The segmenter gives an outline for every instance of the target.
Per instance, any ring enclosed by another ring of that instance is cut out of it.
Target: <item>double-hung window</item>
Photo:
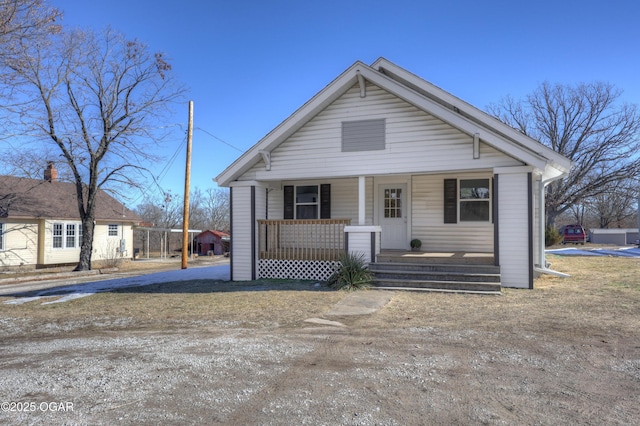
[[[54,223],[53,226],[53,243],[52,241],[53,248],[63,248],[63,224],[61,223]]]
[[[66,240],[65,247],[67,248],[71,248],[75,247],[76,239],[76,225],[74,224],[67,224],[66,227]]]
[[[331,217],[331,184],[321,184],[319,185],[314,185],[284,186],[284,219],[327,219]]]
[[[488,222],[490,219],[490,179],[460,179],[460,221]]]
[[[484,179],[444,179],[444,223],[473,222],[491,222],[491,210],[492,196],[491,179],[486,178]]]
[[[81,246],[82,242],[83,232],[82,225],[78,223],[52,223],[52,247],[55,249],[72,249]]]
[[[295,203],[296,209],[296,219],[317,219],[318,217],[319,193],[317,185],[312,185],[310,186],[297,186],[296,189]]]
[[[118,235],[118,225],[116,224],[109,224],[108,227],[108,236],[111,237],[115,236],[116,238]]]

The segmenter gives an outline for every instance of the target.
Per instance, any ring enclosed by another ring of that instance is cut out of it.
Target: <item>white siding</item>
[[[100,260],[122,258],[129,259],[133,257],[133,227],[129,224],[117,223],[118,231],[118,236],[108,236],[109,222],[99,223],[95,226],[93,245],[94,252],[92,256],[92,261]],[[122,253],[119,252],[121,239],[125,239],[125,251]],[[114,221],[109,223],[116,224]]]
[[[499,247],[502,285],[506,287],[529,288],[529,274],[531,266],[529,260],[528,215],[528,178],[527,173],[510,173],[508,174],[499,174],[499,224],[500,228],[499,235]]]
[[[133,257],[133,229],[132,224],[112,222],[97,222],[94,231],[92,261],[121,258],[129,259]],[[41,263],[47,265],[76,263],[79,261],[80,249],[77,237],[76,238],[76,247],[72,248],[53,248],[53,223],[76,224],[76,234],[81,224],[79,221],[68,221],[46,220],[44,226],[44,234],[41,239],[43,243],[42,251],[44,255]],[[118,236],[108,236],[108,223],[117,224],[118,228]],[[121,239],[125,239],[125,252],[119,253]],[[63,233],[63,238],[67,237]]]
[[[268,219],[283,219],[283,186],[288,185],[310,185],[331,184],[331,218],[338,219],[351,219],[351,224],[355,225],[358,221],[358,178],[350,179],[333,179],[313,180],[291,181],[282,182],[281,187],[270,188],[268,194]],[[367,178],[365,186],[366,196],[366,208],[365,215],[366,225],[373,225],[373,178]]]
[[[231,214],[233,219],[231,232],[232,244],[232,269],[231,273],[234,281],[243,281],[252,279],[252,239],[251,232],[252,228],[251,223],[252,214],[251,207],[251,187],[247,186],[232,187],[232,209]]]
[[[271,153],[271,171],[265,171],[262,161],[244,175],[241,179],[278,180],[367,175],[379,175],[401,173],[421,173],[456,170],[469,170],[522,164],[512,158],[482,143],[480,159],[473,160],[473,138],[381,89],[368,83],[366,98],[360,98],[359,86],[355,86],[305,125]],[[362,152],[341,152],[341,134],[342,122],[362,119],[386,119],[386,149]]]
[[[38,227],[37,223],[33,222],[17,220],[11,220],[11,222],[7,221],[2,221],[3,225],[3,246],[0,246],[0,268],[12,266],[33,265],[37,264],[37,231]]]
[[[46,265],[61,264],[77,263],[79,260],[80,249],[77,245],[73,248],[53,248],[53,223],[63,223],[63,239],[66,239],[65,230],[66,224],[76,224],[76,231],[81,224],[80,221],[68,221],[46,220],[44,224],[44,228],[43,245],[42,250],[44,254],[43,262],[42,263]]]
[[[450,251],[493,252],[493,242],[494,226],[492,222],[470,222],[444,223],[444,179],[450,179],[459,178],[464,179],[485,178],[492,179],[492,172],[485,172],[481,173],[446,174],[430,175],[420,175],[412,177],[412,218],[410,239],[417,238],[422,241],[422,251]]]

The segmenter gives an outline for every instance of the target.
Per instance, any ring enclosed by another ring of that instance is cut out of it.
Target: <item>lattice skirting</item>
[[[338,261],[320,261],[298,260],[289,260],[261,259],[258,263],[258,272],[259,278],[283,278],[325,281],[336,271],[340,264]]]

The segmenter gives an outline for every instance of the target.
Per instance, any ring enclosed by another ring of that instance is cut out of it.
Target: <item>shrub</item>
[[[547,227],[545,231],[545,246],[551,246],[559,244],[562,240],[562,237],[557,229],[553,227]]]
[[[421,240],[417,239],[412,239],[410,242],[410,244],[411,248],[416,249],[420,249],[422,245],[422,244]]]
[[[340,268],[329,278],[328,283],[330,287],[340,290],[351,291],[369,288],[373,279],[373,275],[367,266],[364,254],[356,254],[348,253],[340,256]]]

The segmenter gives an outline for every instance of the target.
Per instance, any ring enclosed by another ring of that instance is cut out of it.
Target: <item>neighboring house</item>
[[[43,180],[21,178],[10,176],[0,176],[0,268],[5,267],[30,266],[43,267],[50,265],[78,263],[82,236],[82,228],[78,209],[75,184],[57,181],[57,172],[50,163]],[[142,220],[139,217],[101,189],[97,196],[97,201],[92,260],[100,260],[133,257],[133,226]]]
[[[221,255],[229,251],[230,238],[229,234],[219,231],[213,230],[206,230],[198,234],[194,239],[198,255],[202,256],[213,255]]]
[[[473,252],[490,254],[500,269],[502,286],[532,288],[535,269],[545,270],[544,247],[544,187],[550,182],[567,174],[571,165],[570,160],[487,114],[381,57],[371,65],[356,62],[216,177],[217,184],[231,190],[231,280],[249,280],[264,277],[325,279],[333,269],[337,253],[344,250],[363,253],[371,263],[381,252],[410,250],[410,241],[415,238],[422,240],[422,250],[428,252]]]

